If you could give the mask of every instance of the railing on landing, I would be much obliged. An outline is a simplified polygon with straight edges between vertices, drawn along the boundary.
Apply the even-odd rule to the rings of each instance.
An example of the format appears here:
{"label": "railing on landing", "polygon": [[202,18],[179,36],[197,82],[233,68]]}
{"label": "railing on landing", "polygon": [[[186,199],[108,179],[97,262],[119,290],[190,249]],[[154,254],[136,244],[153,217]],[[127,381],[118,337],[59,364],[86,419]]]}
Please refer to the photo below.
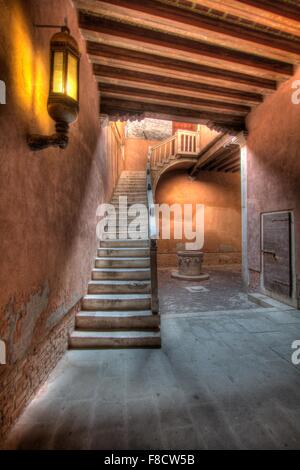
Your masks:
{"label": "railing on landing", "polygon": [[179,130],[174,135],[155,146],[149,148],[149,154],[150,170],[152,178],[153,190],[155,192],[157,182],[160,175],[168,167],[177,160],[184,160],[189,161],[197,158],[201,149],[200,132],[196,131],[197,132],[183,130]]}
{"label": "railing on landing", "polygon": [[151,298],[152,314],[159,314],[158,286],[157,258],[157,232],[156,215],[154,203],[154,198],[152,186],[152,182],[150,165],[150,161],[148,161],[147,168],[147,189],[148,211],[148,218],[149,216],[148,225],[149,229],[150,249],[150,257],[151,279]]}

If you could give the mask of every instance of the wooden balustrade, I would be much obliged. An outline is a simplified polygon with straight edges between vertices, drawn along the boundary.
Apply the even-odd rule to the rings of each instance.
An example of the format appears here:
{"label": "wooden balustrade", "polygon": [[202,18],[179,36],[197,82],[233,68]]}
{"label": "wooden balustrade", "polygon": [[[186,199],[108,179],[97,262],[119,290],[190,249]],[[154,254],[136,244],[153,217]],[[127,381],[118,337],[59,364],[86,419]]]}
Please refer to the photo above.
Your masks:
{"label": "wooden balustrade", "polygon": [[150,147],[149,151],[150,159],[150,167],[151,171],[156,169],[166,164],[171,160],[183,157],[197,157],[200,151],[200,133],[196,132],[183,130],[179,130],[171,137],[167,139],[155,146]]}

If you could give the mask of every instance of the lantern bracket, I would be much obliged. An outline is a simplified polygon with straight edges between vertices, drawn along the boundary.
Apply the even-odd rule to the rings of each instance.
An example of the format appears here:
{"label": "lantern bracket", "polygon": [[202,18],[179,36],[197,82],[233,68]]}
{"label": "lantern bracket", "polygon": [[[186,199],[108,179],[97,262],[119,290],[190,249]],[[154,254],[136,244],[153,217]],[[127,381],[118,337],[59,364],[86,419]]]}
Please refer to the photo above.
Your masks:
{"label": "lantern bracket", "polygon": [[68,26],[68,21],[66,16],[64,19],[64,25],[59,25],[41,24],[34,24],[33,26],[36,28],[53,29],[61,29],[62,32],[66,32],[70,33],[70,30]]}
{"label": "lantern bracket", "polygon": [[69,125],[65,123],[56,123],[56,133],[48,136],[44,135],[34,134],[29,135],[27,139],[28,144],[31,150],[36,151],[45,149],[50,147],[54,147],[64,149],[68,146],[69,140],[68,133]]}

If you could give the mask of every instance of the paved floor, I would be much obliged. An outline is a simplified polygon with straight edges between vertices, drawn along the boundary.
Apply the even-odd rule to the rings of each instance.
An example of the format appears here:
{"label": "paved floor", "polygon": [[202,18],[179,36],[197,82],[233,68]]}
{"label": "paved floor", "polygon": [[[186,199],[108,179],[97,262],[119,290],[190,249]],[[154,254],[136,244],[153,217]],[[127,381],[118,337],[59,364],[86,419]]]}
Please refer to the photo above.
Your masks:
{"label": "paved floor", "polygon": [[[157,350],[69,351],[60,362],[48,381],[24,413],[11,434],[6,447],[14,449],[244,449],[271,449],[300,448],[300,366],[294,366],[291,361],[291,343],[300,338],[300,312],[293,310],[264,309],[255,307],[231,310],[181,313],[174,299],[174,308],[162,317],[163,349]],[[173,289],[174,297],[178,296],[178,290]]]}
{"label": "paved floor", "polygon": [[232,310],[239,309],[251,309],[257,307],[253,303],[248,301],[247,295],[243,290],[242,284],[241,269],[239,265],[232,265],[230,266],[211,267],[203,272],[210,274],[210,280],[199,282],[184,281],[171,278],[172,269],[162,269],[159,271],[160,299],[160,309],[162,314],[174,313],[174,311],[178,311],[182,313]]}

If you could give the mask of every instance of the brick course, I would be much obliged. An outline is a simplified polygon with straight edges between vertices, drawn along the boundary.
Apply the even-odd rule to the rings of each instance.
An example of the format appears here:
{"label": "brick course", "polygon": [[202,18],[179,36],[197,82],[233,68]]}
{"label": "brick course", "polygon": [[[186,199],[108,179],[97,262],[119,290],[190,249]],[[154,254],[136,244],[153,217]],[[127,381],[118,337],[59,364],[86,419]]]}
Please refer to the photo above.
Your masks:
{"label": "brick course", "polygon": [[69,334],[74,328],[75,313],[80,309],[80,303],[78,303],[66,314],[61,322],[55,327],[51,331],[48,336],[33,346],[24,359],[19,361],[14,364],[9,364],[5,366],[0,366],[0,380],[1,384],[0,403],[0,448],[10,429],[25,407],[47,379],[55,366],[68,348],[68,340]]}

